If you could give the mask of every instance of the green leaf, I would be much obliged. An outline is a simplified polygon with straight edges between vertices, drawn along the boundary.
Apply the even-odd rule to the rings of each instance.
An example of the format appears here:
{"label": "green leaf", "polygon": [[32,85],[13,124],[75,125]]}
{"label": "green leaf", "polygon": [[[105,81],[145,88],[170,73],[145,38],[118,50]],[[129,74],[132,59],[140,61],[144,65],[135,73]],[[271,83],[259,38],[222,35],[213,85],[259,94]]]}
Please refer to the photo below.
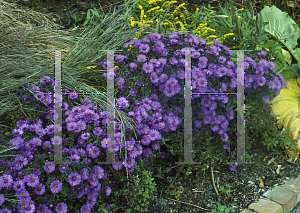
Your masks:
{"label": "green leaf", "polygon": [[296,77],[300,77],[300,69],[298,64],[291,64],[291,66],[289,68],[289,72],[291,73]]}
{"label": "green leaf", "polygon": [[90,9],[88,9],[87,14],[87,19],[90,19]]}
{"label": "green leaf", "polygon": [[290,18],[286,12],[283,12],[275,6],[273,5],[272,7],[266,6],[264,8],[260,13],[261,13],[264,22],[268,23],[263,27],[263,29],[283,44],[289,51],[293,56],[296,60],[297,58],[293,50],[297,45],[297,40],[300,36],[300,33],[297,29],[297,32],[294,26],[296,25],[296,24],[294,20]]}
{"label": "green leaf", "polygon": [[102,210],[105,206],[105,203],[104,203],[100,205],[98,209],[98,211]]}
{"label": "green leaf", "polygon": [[83,26],[87,25],[89,21],[89,19],[86,19],[84,23],[83,22]]}
{"label": "green leaf", "polygon": [[99,18],[100,16],[97,10],[96,9],[92,10],[94,9],[91,9],[92,13],[97,17]]}

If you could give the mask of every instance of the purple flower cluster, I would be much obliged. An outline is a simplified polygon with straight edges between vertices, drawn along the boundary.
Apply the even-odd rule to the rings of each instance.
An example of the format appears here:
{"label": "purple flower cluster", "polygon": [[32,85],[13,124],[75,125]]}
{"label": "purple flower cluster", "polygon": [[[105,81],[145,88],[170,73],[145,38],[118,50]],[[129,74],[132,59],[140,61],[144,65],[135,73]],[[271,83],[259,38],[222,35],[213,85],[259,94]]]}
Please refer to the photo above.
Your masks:
{"label": "purple flower cluster", "polygon": [[[198,132],[200,128],[208,129],[203,125],[208,125],[212,132],[216,132],[224,143],[230,139],[227,132],[230,120],[234,123],[234,112],[232,109],[228,110],[224,110],[224,106],[229,102],[230,95],[205,95],[202,93],[212,93],[221,92],[236,93],[237,81],[237,69],[235,63],[230,60],[232,53],[229,48],[219,43],[219,40],[214,40],[214,44],[210,46],[206,46],[206,42],[202,39],[198,39],[194,36],[189,34],[186,36],[182,33],[173,32],[168,36],[162,36],[158,34],[151,34],[147,37],[141,40],[132,40],[123,45],[124,51],[124,55],[120,54],[115,56],[116,65],[122,67],[117,75],[117,83],[122,91],[121,94],[133,96],[137,99],[146,95],[153,90],[157,92],[159,102],[164,103],[163,107],[170,107],[180,112],[184,106],[183,91],[185,75],[185,50],[191,49],[191,68],[193,92],[199,93],[196,95],[192,95],[193,104],[196,103],[196,98],[201,98],[201,112],[200,116],[194,123],[193,129]],[[259,97],[263,95],[262,100],[266,103],[270,101],[269,94],[271,90],[276,90],[277,96],[280,88],[284,88],[284,81],[281,75],[273,71],[274,63],[263,59],[266,53],[262,51],[258,54],[259,60],[254,56],[244,58],[245,82],[245,87],[248,94],[247,100],[252,97]],[[126,83],[124,79],[132,80],[138,78],[137,85],[141,87],[140,89],[131,87],[126,89]],[[124,99],[120,99],[119,108],[128,108],[131,104]],[[107,62],[105,60],[99,63],[105,70]],[[179,104],[181,107],[173,105],[174,102]],[[128,76],[132,73],[136,72],[133,77]],[[146,139],[144,145],[147,145],[148,139]],[[193,113],[199,111],[197,108]],[[134,48],[129,48],[131,44]],[[172,100],[171,104],[167,100]],[[105,73],[102,77],[106,78]]]}
{"label": "purple flower cluster", "polygon": [[[67,145],[67,140],[54,136],[54,133],[63,130],[60,125],[46,125],[41,118],[31,123],[30,119],[17,121],[17,128],[12,131],[13,138],[8,141],[8,146],[15,149],[17,155],[10,161],[3,161],[1,168],[7,171],[0,179],[0,189],[10,190],[14,190],[19,203],[16,207],[19,212],[31,213],[36,212],[52,212],[51,207],[55,207],[51,204],[47,205],[39,198],[49,193],[60,195],[62,191],[72,187],[78,187],[72,190],[76,192],[78,199],[87,194],[87,203],[81,207],[81,212],[90,212],[93,206],[96,204],[97,196],[101,188],[100,179],[105,180],[107,175],[103,168],[97,165],[86,167],[77,172],[72,172],[77,165],[88,165],[92,159],[97,158],[105,149],[101,150],[95,145],[87,142],[91,135],[89,132],[83,132],[92,122],[95,126],[93,133],[100,138],[105,137],[104,132],[101,127],[95,127],[100,124],[99,118],[105,118],[105,112],[99,109],[99,114],[95,112],[97,107],[88,99],[84,99],[86,106],[75,107],[71,110],[68,110],[68,101],[62,103],[62,108],[65,113],[66,121],[63,128],[68,130],[79,136],[76,146],[68,148],[62,147],[62,154],[70,160],[71,165],[61,164],[57,170],[55,165],[51,163],[46,163],[42,168],[37,166],[32,170],[33,174],[23,172],[24,169],[28,170],[37,157],[36,163],[40,162],[40,157],[49,150],[48,154],[54,151],[54,145],[63,142]],[[28,89],[35,93],[34,98],[41,101],[50,107],[44,113],[46,119],[55,119],[52,93],[45,90],[43,94],[38,86],[33,86]],[[68,207],[66,203],[62,202],[56,204],[55,212],[64,213],[68,211]],[[41,79],[41,83],[50,84],[53,89],[54,83],[47,75]],[[112,192],[111,187],[107,185],[105,188],[105,196],[109,196]],[[78,99],[78,94],[74,92],[67,97],[72,100]],[[0,196],[0,206],[4,203],[6,199],[2,193]],[[59,177],[66,176],[57,180],[51,179],[50,173]],[[133,167],[134,160],[127,159],[128,165]],[[31,198],[31,193],[35,193],[38,197]],[[7,207],[1,211],[12,212]],[[45,176],[50,178],[47,181],[43,179]],[[105,209],[109,210],[110,206],[107,204]],[[63,93],[70,93],[64,89]],[[105,122],[101,121],[104,127]],[[36,137],[32,137],[35,133]],[[59,171],[62,175],[59,176]],[[50,190],[47,191],[48,186]]]}
{"label": "purple flower cluster", "polygon": [[[62,102],[62,110],[64,113],[65,120],[63,129],[68,130],[68,136],[73,134],[78,137],[75,147],[69,148],[62,146],[62,153],[65,158],[69,159],[70,165],[63,164],[56,169],[57,165],[50,163],[46,163],[43,167],[34,169],[34,174],[30,175],[25,175],[21,170],[27,168],[31,165],[34,160],[34,153],[40,151],[39,155],[49,149],[49,154],[54,151],[54,145],[62,142],[66,144],[67,140],[54,136],[54,133],[62,130],[61,126],[53,124],[47,125],[41,118],[32,123],[30,120],[19,120],[17,123],[17,128],[12,131],[14,137],[8,143],[9,147],[14,148],[19,151],[19,156],[13,159],[12,162],[7,162],[8,168],[6,174],[0,182],[6,183],[3,187],[16,190],[16,194],[28,194],[26,203],[21,201],[18,206],[18,210],[29,209],[25,212],[33,212],[35,208],[51,211],[46,204],[41,204],[37,207],[35,202],[32,200],[28,191],[25,187],[25,182],[29,186],[34,188],[36,194],[41,196],[45,194],[48,185],[51,193],[60,194],[64,188],[80,186],[77,192],[77,199],[91,192],[97,194],[101,187],[99,179],[106,179],[107,175],[100,166],[94,166],[92,170],[83,167],[80,172],[72,172],[71,168],[79,164],[89,165],[92,159],[98,158],[101,154],[105,152],[108,144],[105,127],[108,121],[106,112],[94,105],[90,99],[84,99],[84,105],[80,106],[74,106],[72,109],[68,109],[71,104],[69,100]],[[171,113],[165,115],[161,114],[162,109],[160,103],[156,101],[157,97],[154,93],[151,98],[146,98],[134,101],[136,105],[134,110],[128,112],[128,116],[132,118],[137,123],[140,141],[132,137],[124,143],[122,138],[120,122],[115,125],[115,143],[114,150],[117,151],[125,147],[129,153],[129,157],[116,158],[116,162],[111,166],[114,170],[120,170],[125,166],[129,172],[134,172],[134,166],[137,159],[141,159],[143,154],[144,158],[149,158],[152,153],[151,148],[156,151],[159,147],[161,136],[160,131],[176,131],[177,126],[183,121]],[[29,89],[35,93],[35,98],[49,106],[43,114],[46,119],[55,119],[54,109],[52,99],[52,93],[44,90],[45,94],[41,92],[39,86],[34,86]],[[57,171],[65,175],[65,179],[47,181],[42,181],[41,175],[51,176],[49,174],[57,174]],[[87,199],[87,203],[81,208],[81,212],[89,212],[94,205],[97,197]],[[120,97],[117,101],[117,107],[121,109],[125,109],[129,107],[129,101],[124,97]],[[99,147],[92,143],[88,143],[92,133],[102,141]],[[64,202],[57,204],[58,212],[66,212],[68,207]],[[41,79],[41,82],[51,83],[53,89],[54,85],[49,77],[46,76]],[[110,186],[105,186],[105,195],[108,196],[113,192]],[[78,98],[78,94],[74,92],[67,97],[73,100]],[[35,135],[34,134],[38,136],[26,141],[22,137]],[[88,133],[87,129],[93,125],[94,127]],[[89,190],[81,185],[93,187]],[[13,177],[17,175],[17,179],[14,183]],[[69,93],[69,90],[63,90],[63,93]],[[13,187],[16,181],[19,185]],[[123,79],[119,79],[121,83]]]}

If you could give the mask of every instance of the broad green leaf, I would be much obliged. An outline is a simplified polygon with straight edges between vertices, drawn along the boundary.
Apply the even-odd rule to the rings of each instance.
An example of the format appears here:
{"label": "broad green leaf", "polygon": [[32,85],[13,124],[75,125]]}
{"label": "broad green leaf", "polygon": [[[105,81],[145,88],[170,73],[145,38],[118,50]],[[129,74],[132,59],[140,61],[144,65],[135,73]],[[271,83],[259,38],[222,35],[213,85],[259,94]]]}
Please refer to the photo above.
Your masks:
{"label": "broad green leaf", "polygon": [[293,74],[289,72],[290,71],[285,69],[282,71],[277,72],[280,73],[282,76],[284,80],[284,81],[291,80],[295,79],[296,78],[294,74],[293,76]]}
{"label": "broad green leaf", "polygon": [[300,75],[300,68],[298,64],[292,64],[289,68],[289,72],[296,76],[297,77],[299,77]]}
{"label": "broad green leaf", "polygon": [[295,29],[296,24],[294,20],[290,18],[286,12],[283,12],[275,6],[273,5],[272,7],[266,6],[264,8],[260,13],[261,13],[263,20],[263,22],[267,22],[267,24],[263,27],[264,31],[268,32],[271,35],[279,40],[289,51],[293,56],[293,57],[297,59],[297,57],[294,52],[293,50],[297,45],[297,40],[300,36],[300,32],[296,27]]}

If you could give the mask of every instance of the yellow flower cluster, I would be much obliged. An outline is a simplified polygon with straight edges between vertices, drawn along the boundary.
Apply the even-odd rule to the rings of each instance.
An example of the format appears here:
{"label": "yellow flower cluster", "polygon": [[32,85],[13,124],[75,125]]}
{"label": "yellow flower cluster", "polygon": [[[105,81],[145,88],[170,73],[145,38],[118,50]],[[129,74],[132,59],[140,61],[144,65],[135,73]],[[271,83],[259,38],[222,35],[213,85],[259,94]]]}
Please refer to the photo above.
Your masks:
{"label": "yellow flower cluster", "polygon": [[[215,12],[211,11],[204,17],[203,22],[196,26],[196,22],[197,23],[195,14],[191,15],[184,6],[185,2],[181,4],[174,9],[174,11],[170,11],[171,9],[171,5],[177,3],[177,1],[151,0],[140,0],[138,7],[141,11],[140,20],[134,21],[134,17],[131,17],[130,22],[130,26],[134,27],[137,23],[141,28],[137,34],[134,39],[137,40],[144,30],[144,27],[150,26],[153,21],[147,20],[147,17],[152,17],[158,13],[164,12],[159,16],[161,20],[162,16],[167,14],[167,18],[164,22],[160,23],[158,19],[156,19],[157,24],[164,26],[168,31],[185,32],[187,30],[191,30],[193,35],[197,38],[204,38],[208,45],[212,45],[214,39],[219,40],[221,44],[228,36],[234,35],[233,33],[229,33],[224,35],[220,38],[212,34],[217,31],[207,26],[210,21],[212,20],[208,20],[210,16]],[[196,8],[196,14],[199,10],[199,8]],[[193,27],[186,27],[190,24]],[[243,11],[243,8],[239,10]],[[163,34],[164,32],[158,32]],[[146,10],[146,15],[144,14]],[[180,10],[183,9],[183,12]]]}

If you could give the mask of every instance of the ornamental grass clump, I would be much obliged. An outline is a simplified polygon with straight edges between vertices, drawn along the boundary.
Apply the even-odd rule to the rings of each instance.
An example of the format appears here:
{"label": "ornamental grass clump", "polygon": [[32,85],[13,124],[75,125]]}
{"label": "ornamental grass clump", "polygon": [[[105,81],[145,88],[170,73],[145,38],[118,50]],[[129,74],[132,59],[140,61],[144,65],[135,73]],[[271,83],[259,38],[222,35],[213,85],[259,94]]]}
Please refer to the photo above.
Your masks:
{"label": "ornamental grass clump", "polygon": [[[193,134],[193,160],[196,155],[200,160],[202,155],[206,155],[206,161],[228,161],[228,152],[236,147],[236,112],[232,109],[236,107],[236,96],[224,95],[210,95],[204,94],[219,92],[236,93],[237,76],[235,59],[231,59],[232,53],[227,47],[214,40],[214,44],[208,47],[203,39],[198,39],[190,34],[186,35],[182,33],[172,32],[167,37],[154,33],[141,40],[133,40],[123,45],[123,54],[115,54],[115,68],[116,77],[115,82],[119,90],[116,96],[123,95],[125,102],[125,97],[131,96],[131,100],[138,104],[145,104],[139,113],[131,112],[127,115],[137,122],[140,132],[147,132],[151,129],[161,130],[163,139],[169,139],[169,145],[163,140],[163,145],[167,146],[172,155],[183,159],[183,128],[182,119],[185,100],[184,102],[185,50],[198,50],[191,53],[192,82],[193,88],[192,92],[203,93],[192,96]],[[273,71],[274,64],[261,58],[258,63],[254,60],[255,56],[244,58],[245,72],[246,96],[247,100],[254,100],[259,103],[266,102],[271,91],[285,84],[281,75]],[[167,116],[162,116],[161,112],[152,113],[158,107],[152,102],[151,98],[144,102],[140,101],[141,98],[149,96],[151,92],[155,92],[152,99],[162,104],[163,112],[167,112]],[[148,142],[150,136],[143,136],[144,146],[154,146]],[[107,60],[100,61],[100,67],[107,70]],[[148,118],[153,121],[147,125],[143,121]],[[266,53],[261,52],[257,55],[262,58]],[[234,170],[237,165],[232,165],[229,170]],[[231,160],[235,160],[237,156],[231,155]],[[220,152],[218,148],[222,147],[225,152]],[[260,88],[266,84],[270,86],[267,88]],[[105,72],[102,77],[108,78]],[[126,102],[126,106],[131,105]],[[203,143],[206,139],[207,144]],[[128,108],[132,110],[138,109]]]}

